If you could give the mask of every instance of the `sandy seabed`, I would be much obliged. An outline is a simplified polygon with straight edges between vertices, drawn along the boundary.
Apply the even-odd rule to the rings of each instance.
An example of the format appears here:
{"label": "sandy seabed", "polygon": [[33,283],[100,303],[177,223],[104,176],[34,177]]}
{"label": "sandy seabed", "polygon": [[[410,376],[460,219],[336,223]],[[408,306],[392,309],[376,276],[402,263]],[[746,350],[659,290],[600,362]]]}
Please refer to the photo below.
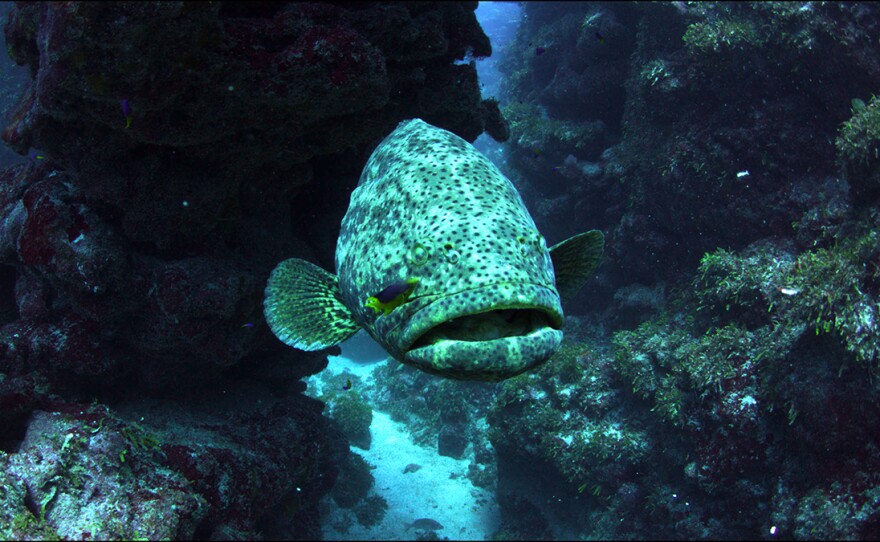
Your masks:
{"label": "sandy seabed", "polygon": [[[372,472],[376,482],[371,492],[381,496],[388,501],[388,509],[381,523],[368,528],[359,524],[352,511],[339,508],[328,495],[323,504],[322,527],[324,538],[330,540],[398,540],[413,539],[425,533],[414,528],[407,530],[407,525],[420,518],[430,518],[444,526],[435,533],[440,539],[459,540],[476,540],[485,539],[498,529],[501,520],[494,493],[474,486],[466,476],[470,459],[467,455],[461,460],[440,456],[434,448],[426,448],[413,443],[405,426],[392,420],[388,414],[374,409],[371,430],[372,442],[369,450],[352,447],[352,451],[361,455],[367,462],[376,467]],[[334,373],[349,371],[367,382],[373,379],[372,371],[379,363],[362,364],[341,356],[331,358],[327,371]],[[404,469],[412,462],[421,466],[416,472],[404,473]]]}

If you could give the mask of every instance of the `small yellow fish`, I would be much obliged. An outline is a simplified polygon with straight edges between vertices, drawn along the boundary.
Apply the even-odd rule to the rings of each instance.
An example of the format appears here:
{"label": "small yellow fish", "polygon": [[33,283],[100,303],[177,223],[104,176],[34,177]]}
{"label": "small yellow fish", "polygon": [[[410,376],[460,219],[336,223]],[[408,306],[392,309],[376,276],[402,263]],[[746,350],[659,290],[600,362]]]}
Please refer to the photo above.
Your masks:
{"label": "small yellow fish", "polygon": [[370,297],[366,301],[365,306],[373,309],[377,314],[381,312],[387,316],[392,310],[406,302],[418,282],[418,278],[411,278],[405,280],[395,281],[380,292]]}
{"label": "small yellow fish", "polygon": [[120,100],[120,105],[126,121],[125,126],[126,129],[130,128],[133,118],[133,111],[131,106],[129,102],[125,97]]}

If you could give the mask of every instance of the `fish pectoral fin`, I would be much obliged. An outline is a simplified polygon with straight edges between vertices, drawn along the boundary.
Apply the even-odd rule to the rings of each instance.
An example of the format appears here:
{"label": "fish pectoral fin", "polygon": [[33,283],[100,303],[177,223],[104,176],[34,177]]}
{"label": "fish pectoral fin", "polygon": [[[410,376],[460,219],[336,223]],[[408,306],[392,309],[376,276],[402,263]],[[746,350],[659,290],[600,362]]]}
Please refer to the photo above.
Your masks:
{"label": "fish pectoral fin", "polygon": [[354,320],[351,312],[343,303],[336,276],[305,260],[291,258],[279,263],[271,274],[264,292],[264,315],[273,333],[283,342],[292,347],[308,351],[313,351],[331,347],[354,335],[361,328]]}
{"label": "fish pectoral fin", "polygon": [[572,237],[557,244],[550,248],[550,254],[554,268],[556,281],[556,287],[563,299],[569,299],[575,295],[591,276],[598,265],[604,249],[604,236],[600,230],[591,230]]}

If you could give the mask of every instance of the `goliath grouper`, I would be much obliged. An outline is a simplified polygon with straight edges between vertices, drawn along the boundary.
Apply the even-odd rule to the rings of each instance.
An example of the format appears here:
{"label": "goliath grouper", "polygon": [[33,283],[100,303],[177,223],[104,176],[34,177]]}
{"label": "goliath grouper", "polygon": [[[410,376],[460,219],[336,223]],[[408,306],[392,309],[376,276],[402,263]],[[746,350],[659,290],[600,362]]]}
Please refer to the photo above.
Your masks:
{"label": "goliath grouper", "polygon": [[335,260],[337,275],[296,257],[282,262],[273,270],[265,290],[264,313],[270,328],[281,341],[295,348],[312,351],[335,346],[363,328],[396,359],[430,373],[456,379],[499,381],[539,365],[559,349],[562,337],[563,312],[559,295],[573,295],[591,275],[601,257],[604,241],[601,231],[594,230],[579,234],[548,249],[513,184],[485,157],[462,138],[417,119],[402,122],[378,145],[365,166],[341,225]]}

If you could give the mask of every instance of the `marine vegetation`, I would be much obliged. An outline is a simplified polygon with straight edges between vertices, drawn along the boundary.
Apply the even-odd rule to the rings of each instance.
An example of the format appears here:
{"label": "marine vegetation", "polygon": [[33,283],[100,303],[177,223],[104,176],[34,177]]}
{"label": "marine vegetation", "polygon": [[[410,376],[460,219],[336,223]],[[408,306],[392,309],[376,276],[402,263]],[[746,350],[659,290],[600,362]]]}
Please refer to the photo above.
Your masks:
{"label": "marine vegetation", "polygon": [[375,387],[370,396],[377,408],[390,414],[392,419],[405,425],[413,441],[420,445],[436,449],[438,454],[460,458],[466,456],[472,459],[468,465],[467,476],[478,487],[493,487],[496,479],[495,456],[487,437],[486,412],[496,393],[496,387],[490,383],[441,379],[390,360],[374,369]]}
{"label": "marine vegetation", "polygon": [[475,65],[456,61],[491,54],[490,42],[474,16],[475,3],[390,4],[282,3],[46,2],[1,4],[7,58],[17,65],[17,77],[2,63],[0,106],[3,114],[0,190],[0,539],[135,539],[314,539],[321,536],[317,503],[329,492],[348,444],[319,402],[304,396],[302,378],[326,366],[326,355],[283,349],[262,319],[261,300],[267,277],[280,260],[293,256],[331,262],[336,239],[323,234],[337,227],[366,156],[400,121],[421,116],[472,141],[486,129],[504,139],[497,103],[482,100]]}
{"label": "marine vegetation", "polygon": [[[876,328],[880,272],[873,264],[880,256],[875,210],[843,225],[835,242],[799,253],[788,244],[765,240],[737,252],[721,250],[706,254],[690,280],[675,291],[667,311],[660,311],[633,330],[614,331],[608,352],[600,335],[581,344],[567,339],[557,355],[538,371],[506,381],[489,412],[490,438],[498,454],[499,470],[534,483],[529,501],[556,525],[613,537],[635,532],[662,536],[725,537],[775,526],[780,533],[806,533],[821,521],[820,514],[834,514],[833,527],[823,522],[825,537],[857,536],[874,531],[870,519],[880,508],[843,505],[847,496],[866,504],[880,488],[876,455],[880,391],[875,384],[880,340]],[[718,514],[709,502],[748,511],[738,518]],[[816,507],[821,497],[837,503],[833,509]],[[550,494],[561,500],[552,508],[545,503]],[[626,512],[647,509],[647,516]]]}
{"label": "marine vegetation", "polygon": [[880,153],[880,97],[874,95],[867,104],[859,98],[852,98],[852,117],[843,123],[840,129],[838,137],[835,142],[839,157],[843,165],[853,162],[865,164],[879,160],[878,153]]}
{"label": "marine vegetation", "polygon": [[352,508],[367,496],[375,481],[371,473],[372,466],[358,454],[350,451],[346,458],[342,463],[340,467],[339,477],[333,487],[330,494],[336,504],[342,508]]}
{"label": "marine vegetation", "polygon": [[875,208],[864,212],[861,221],[849,223],[840,230],[830,246],[808,250],[796,255],[768,247],[763,250],[757,247],[748,257],[738,257],[721,249],[703,257],[699,269],[700,277],[695,283],[700,302],[722,307],[745,324],[772,324],[775,334],[809,331],[819,334],[832,334],[853,357],[855,361],[868,368],[877,367],[880,344],[877,339],[880,313],[878,303],[880,287],[880,232],[875,228],[880,214]]}
{"label": "marine vegetation", "polygon": [[835,143],[837,151],[838,162],[852,184],[857,196],[864,201],[870,201],[880,193],[880,96],[873,96],[867,104],[859,98],[852,98],[852,116],[840,126]]}
{"label": "marine vegetation", "polygon": [[[596,340],[566,340],[560,351],[537,372],[512,379],[504,383],[489,412],[489,437],[499,456],[499,468],[513,460],[512,456],[519,455],[529,457],[546,486],[531,500],[540,507],[541,496],[564,495],[573,502],[603,499],[614,493],[621,484],[631,479],[648,459],[651,445],[640,422],[619,417],[621,394],[613,386],[613,363]],[[547,465],[546,469],[537,468],[542,464]]]}
{"label": "marine vegetation", "polygon": [[[880,234],[878,230],[877,90],[880,86],[879,12],[860,3],[672,3],[658,4],[525,5],[526,20],[506,61],[513,140],[523,128],[604,121],[605,147],[593,157],[576,148],[561,163],[541,158],[555,151],[511,147],[511,162],[529,173],[515,177],[542,231],[576,229],[597,218],[608,235],[606,264],[597,269],[598,286],[565,307],[568,319],[583,315],[556,355],[537,371],[506,380],[489,410],[489,436],[497,454],[503,535],[508,537],[661,538],[813,537],[874,539],[878,534],[880,399],[877,374],[880,364]],[[621,112],[618,123],[589,111],[594,105]],[[620,93],[596,92],[598,82]]]}
{"label": "marine vegetation", "polygon": [[330,417],[338,423],[342,431],[353,445],[365,449],[369,449],[371,438],[370,427],[373,415],[371,406],[365,402],[359,391],[348,391],[343,393],[336,394],[330,402]]}
{"label": "marine vegetation", "polygon": [[355,516],[361,525],[368,527],[378,524],[382,521],[388,508],[387,500],[380,495],[373,494],[366,497],[361,504],[357,505],[354,509]]}
{"label": "marine vegetation", "polygon": [[350,444],[366,450],[370,448],[371,436],[370,428],[373,417],[373,411],[368,401],[369,391],[360,378],[352,373],[347,371],[334,375],[327,372],[321,373],[322,386],[319,394],[309,393],[327,405],[329,415],[336,423]]}
{"label": "marine vegetation", "polygon": [[542,116],[537,106],[527,103],[513,103],[504,107],[503,112],[510,125],[512,138],[511,143],[530,153],[531,157],[537,159],[543,154],[548,154],[552,158],[572,153],[584,156],[596,154],[595,149],[601,149],[602,142],[601,138],[602,130],[601,123],[597,121],[588,123],[554,119]]}

